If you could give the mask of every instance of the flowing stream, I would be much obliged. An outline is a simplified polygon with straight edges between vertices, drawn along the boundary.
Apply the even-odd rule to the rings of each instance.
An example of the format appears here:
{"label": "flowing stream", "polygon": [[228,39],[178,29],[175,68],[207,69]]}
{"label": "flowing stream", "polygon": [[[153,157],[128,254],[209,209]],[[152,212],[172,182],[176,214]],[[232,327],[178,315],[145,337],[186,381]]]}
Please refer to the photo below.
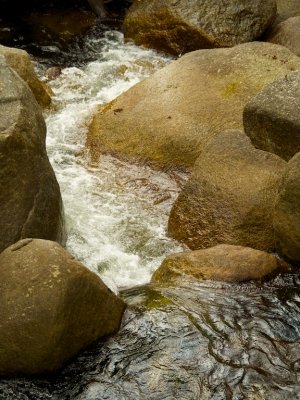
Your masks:
{"label": "flowing stream", "polygon": [[65,209],[68,237],[67,248],[88,267],[101,275],[102,279],[114,290],[148,282],[155,268],[159,266],[162,259],[166,254],[181,250],[179,245],[166,237],[165,228],[170,207],[186,176],[173,173],[173,177],[167,174],[155,172],[145,166],[131,165],[109,156],[102,156],[98,163],[94,165],[89,164],[85,155],[85,140],[88,123],[97,106],[111,100],[170,61],[166,56],[128,44],[124,44],[122,34],[115,31],[108,31],[100,38],[90,37],[85,45],[90,55],[92,47],[96,60],[82,67],[72,67],[64,69],[60,77],[49,83],[55,95],[53,108],[46,117],[48,131],[47,146],[49,156],[60,185]]}
{"label": "flowing stream", "polygon": [[[147,284],[153,271],[167,254],[182,250],[181,246],[167,237],[165,231],[170,208],[187,176],[177,174],[164,174],[143,166],[132,165],[106,155],[95,164],[90,163],[85,148],[85,138],[89,121],[97,106],[110,100],[170,61],[167,56],[124,43],[121,33],[109,30],[102,35],[91,34],[87,37],[83,48],[76,48],[70,56],[71,61],[58,78],[50,82],[54,95],[53,107],[46,115],[48,130],[48,153],[60,184],[65,208],[68,233],[68,249],[124,298],[128,305],[120,331],[114,336],[83,352],[56,375],[50,377],[7,379],[0,380],[0,399],[7,400],[236,400],[300,400],[300,280],[298,275],[289,274],[264,284],[252,283],[238,285],[209,282],[183,281],[181,287],[157,288]],[[60,58],[53,57],[53,65],[59,64]],[[41,76],[45,71],[45,67],[38,65]]]}

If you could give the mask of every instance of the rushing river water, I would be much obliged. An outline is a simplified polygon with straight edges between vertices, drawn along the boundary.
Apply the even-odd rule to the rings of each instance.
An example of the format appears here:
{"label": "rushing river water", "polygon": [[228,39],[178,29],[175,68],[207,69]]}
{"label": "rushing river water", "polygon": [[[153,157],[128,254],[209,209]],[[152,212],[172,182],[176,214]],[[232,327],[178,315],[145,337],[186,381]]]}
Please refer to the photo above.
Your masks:
{"label": "rushing river water", "polygon": [[155,172],[145,166],[131,165],[108,156],[102,156],[98,164],[90,165],[85,154],[85,140],[88,123],[97,105],[108,102],[165,64],[169,59],[152,51],[139,48],[133,45],[124,45],[122,33],[109,30],[102,38],[90,37],[86,43],[87,54],[93,54],[97,59],[80,68],[72,67],[64,69],[60,77],[50,83],[55,96],[53,108],[46,117],[48,131],[47,142],[48,153],[60,185],[65,209],[68,237],[67,248],[88,267],[101,275],[102,279],[113,289],[131,286],[148,282],[154,269],[158,266],[165,254],[180,250],[179,245],[166,237],[165,228],[170,207],[185,177],[174,173],[172,177],[166,174]]}
{"label": "rushing river water", "polygon": [[[0,399],[11,400],[200,400],[300,400],[300,278],[296,275],[285,275],[263,285],[250,283],[242,285],[187,281],[177,288],[154,288],[147,284],[153,271],[165,255],[182,249],[179,244],[166,237],[165,229],[170,208],[186,177],[176,173],[172,175],[156,172],[145,166],[132,165],[105,155],[96,164],[90,164],[84,145],[88,123],[97,105],[108,101],[170,61],[167,57],[129,44],[124,45],[122,34],[108,30],[104,35],[88,35],[83,48],[70,54],[68,66],[57,79],[49,83],[55,95],[52,108],[46,115],[48,130],[48,152],[62,190],[69,238],[67,245],[70,251],[91,269],[100,275],[111,288],[118,290],[129,306],[125,313],[121,329],[114,337],[84,352],[55,376],[30,379],[1,379],[0,384]],[[51,62],[57,65],[62,58],[56,55]],[[45,70],[41,65],[40,74]]]}

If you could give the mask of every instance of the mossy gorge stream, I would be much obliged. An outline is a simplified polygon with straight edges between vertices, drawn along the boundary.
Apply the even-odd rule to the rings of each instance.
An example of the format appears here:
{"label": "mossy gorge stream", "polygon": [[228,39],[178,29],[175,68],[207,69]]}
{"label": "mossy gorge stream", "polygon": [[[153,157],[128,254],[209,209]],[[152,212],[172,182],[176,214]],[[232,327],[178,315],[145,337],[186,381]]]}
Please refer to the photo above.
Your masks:
{"label": "mossy gorge stream", "polygon": [[[0,384],[0,398],[5,400],[26,399],[131,400],[136,399],[175,400],[215,399],[253,400],[262,399],[300,399],[300,299],[299,295],[300,281],[297,275],[280,276],[266,284],[251,284],[236,285],[205,282],[184,285],[178,288],[152,288],[148,283],[153,272],[167,254],[182,251],[182,246],[167,237],[165,231],[170,208],[186,179],[184,174],[177,173],[167,174],[155,171],[145,166],[132,165],[104,154],[98,163],[91,163],[85,150],[85,136],[89,121],[97,105],[106,103],[171,60],[166,56],[128,44],[124,44],[122,34],[108,29],[101,34],[95,29],[86,38],[84,48],[73,47],[68,68],[63,69],[61,75],[49,83],[54,93],[52,109],[45,113],[48,131],[48,153],[61,187],[65,210],[68,235],[67,247],[72,254],[100,276],[112,290],[119,291],[129,306],[125,313],[120,331],[113,337],[82,353],[59,373],[51,377],[12,379],[1,379]],[[44,75],[46,68],[42,63],[36,65],[40,75]],[[54,65],[59,63],[59,57],[52,48]]]}

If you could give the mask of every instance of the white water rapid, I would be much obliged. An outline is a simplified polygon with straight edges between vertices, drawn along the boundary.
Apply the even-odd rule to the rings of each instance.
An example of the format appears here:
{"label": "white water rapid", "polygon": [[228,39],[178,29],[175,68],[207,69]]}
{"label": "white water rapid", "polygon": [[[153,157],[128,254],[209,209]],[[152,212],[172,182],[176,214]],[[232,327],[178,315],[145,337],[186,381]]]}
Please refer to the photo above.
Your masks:
{"label": "white water rapid", "polygon": [[183,250],[178,244],[166,237],[167,220],[171,205],[175,198],[185,177],[178,174],[172,176],[154,171],[147,167],[127,164],[109,156],[102,156],[97,166],[89,164],[85,153],[85,141],[88,124],[97,106],[111,100],[170,61],[167,57],[150,50],[142,49],[131,44],[124,44],[122,33],[109,31],[100,38],[89,38],[89,43],[98,59],[82,67],[72,67],[64,69],[59,77],[49,83],[54,93],[53,106],[46,116],[47,130],[47,146],[48,154],[61,188],[65,211],[68,236],[67,247],[70,252],[92,270],[98,273],[107,285],[113,290],[145,283],[149,281],[152,273],[167,254]]}

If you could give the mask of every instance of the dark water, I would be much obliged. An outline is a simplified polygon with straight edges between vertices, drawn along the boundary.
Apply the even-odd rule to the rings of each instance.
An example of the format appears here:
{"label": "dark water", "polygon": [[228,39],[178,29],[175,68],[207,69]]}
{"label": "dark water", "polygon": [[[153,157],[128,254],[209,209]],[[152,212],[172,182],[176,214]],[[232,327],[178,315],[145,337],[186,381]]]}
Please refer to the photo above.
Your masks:
{"label": "dark water", "polygon": [[273,400],[300,399],[300,298],[299,294],[300,280],[298,276],[289,275],[262,286],[257,285],[199,284],[188,282],[180,288],[152,289],[148,286],[127,290],[121,294],[130,305],[125,315],[122,328],[116,336],[94,349],[83,353],[57,376],[50,379],[24,379],[2,380],[0,384],[0,399],[44,399],[119,400],[146,399],[161,400],[232,399],[236,400],[263,399]]}

